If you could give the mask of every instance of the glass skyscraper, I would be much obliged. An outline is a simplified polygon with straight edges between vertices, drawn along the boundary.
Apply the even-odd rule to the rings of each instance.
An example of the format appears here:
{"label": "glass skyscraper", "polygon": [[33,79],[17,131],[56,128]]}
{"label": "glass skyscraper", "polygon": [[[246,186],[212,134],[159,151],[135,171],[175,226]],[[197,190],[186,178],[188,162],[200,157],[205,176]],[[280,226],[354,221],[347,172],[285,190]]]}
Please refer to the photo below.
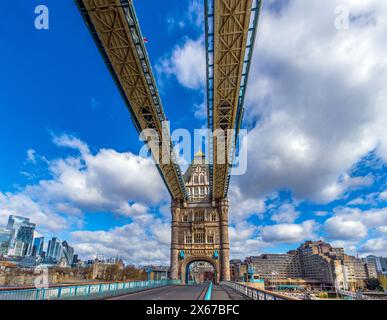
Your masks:
{"label": "glass skyscraper", "polygon": [[56,261],[59,261],[62,255],[63,247],[60,239],[56,237],[54,237],[50,240],[49,241],[47,250],[47,254],[46,256],[47,258],[51,258]]}
{"label": "glass skyscraper", "polygon": [[34,239],[32,249],[31,255],[34,256],[41,256],[42,254],[44,242],[44,237],[35,231],[34,235]]}
{"label": "glass skyscraper", "polygon": [[66,262],[67,265],[69,266],[73,264],[74,250],[67,242],[68,241],[63,241],[62,245],[63,251],[63,257],[65,258]]}
{"label": "glass skyscraper", "polygon": [[11,235],[9,245],[8,255],[19,256],[26,256],[31,254],[32,248],[33,239],[35,228],[35,224],[31,223],[29,218],[11,215],[8,220],[7,229],[11,231]]}
{"label": "glass skyscraper", "polygon": [[5,228],[0,228],[0,255],[8,255],[9,245],[12,232],[9,230]]}

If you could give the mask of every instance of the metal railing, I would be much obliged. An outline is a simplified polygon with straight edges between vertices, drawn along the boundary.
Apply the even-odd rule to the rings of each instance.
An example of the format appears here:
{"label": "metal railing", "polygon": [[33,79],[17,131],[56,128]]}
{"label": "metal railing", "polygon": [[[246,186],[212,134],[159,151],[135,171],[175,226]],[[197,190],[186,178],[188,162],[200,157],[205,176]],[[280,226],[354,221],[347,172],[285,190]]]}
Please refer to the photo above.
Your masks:
{"label": "metal railing", "polygon": [[298,299],[287,297],[283,295],[272,292],[265,290],[258,289],[250,287],[240,283],[234,282],[223,281],[220,285],[225,285],[229,287],[242,294],[248,298],[254,300],[298,300]]}
{"label": "metal railing", "polygon": [[101,299],[151,288],[159,287],[163,286],[180,284],[180,280],[159,280],[157,281],[143,281],[121,282],[94,284],[88,284],[68,286],[51,287],[47,288],[29,289],[18,290],[18,289],[0,291],[0,300],[61,300],[66,299],[70,300],[87,299]]}

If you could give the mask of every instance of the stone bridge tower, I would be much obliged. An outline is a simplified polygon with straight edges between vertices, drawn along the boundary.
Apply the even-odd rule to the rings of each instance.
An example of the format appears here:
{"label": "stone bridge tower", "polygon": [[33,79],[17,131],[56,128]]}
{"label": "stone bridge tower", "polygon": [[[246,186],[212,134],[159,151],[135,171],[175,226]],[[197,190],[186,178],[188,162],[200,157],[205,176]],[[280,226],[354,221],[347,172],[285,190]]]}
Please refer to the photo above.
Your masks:
{"label": "stone bridge tower", "polygon": [[230,280],[229,253],[228,220],[228,212],[229,204],[227,198],[216,201],[213,201],[209,196],[209,170],[208,166],[205,162],[205,157],[203,153],[199,151],[195,155],[193,163],[191,164],[184,175],[185,184],[189,197],[188,201],[184,202],[173,200],[171,205],[172,215],[171,262],[171,275],[172,279],[181,279],[184,284],[186,281],[186,274],[188,266],[193,262],[198,261],[207,261],[213,265],[215,273],[214,279],[217,282]]}

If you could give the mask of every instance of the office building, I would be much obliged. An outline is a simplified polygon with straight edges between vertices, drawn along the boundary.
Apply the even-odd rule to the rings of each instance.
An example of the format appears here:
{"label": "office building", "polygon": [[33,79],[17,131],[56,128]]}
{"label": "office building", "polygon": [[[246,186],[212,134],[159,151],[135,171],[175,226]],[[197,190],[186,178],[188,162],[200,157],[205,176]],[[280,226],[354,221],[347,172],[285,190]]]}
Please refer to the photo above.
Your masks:
{"label": "office building", "polygon": [[386,275],[387,277],[387,258],[385,257],[378,257],[374,255],[370,255],[366,257],[366,259],[367,261],[374,264],[376,268],[377,274],[382,275]]}
{"label": "office building", "polygon": [[62,246],[62,254],[61,258],[64,259],[64,264],[65,262],[66,266],[70,266],[73,264],[74,254],[74,249],[66,242],[68,241],[63,241]]}
{"label": "office building", "polygon": [[12,232],[9,230],[5,228],[0,228],[0,256],[7,256],[8,254],[10,240]]}
{"label": "office building", "polygon": [[34,256],[39,256],[41,257],[42,255],[44,243],[44,237],[37,232],[35,230],[31,255]]}
{"label": "office building", "polygon": [[35,229],[35,224],[31,223],[29,218],[11,215],[8,220],[7,229],[11,231],[11,235],[9,244],[8,255],[15,256],[25,256],[30,255],[32,251],[32,247],[33,237]]}
{"label": "office building", "polygon": [[56,237],[53,237],[50,241],[49,239],[48,246],[46,256],[47,259],[53,260],[53,262],[57,262],[61,259],[62,255],[62,249],[63,251],[62,243],[60,239]]}

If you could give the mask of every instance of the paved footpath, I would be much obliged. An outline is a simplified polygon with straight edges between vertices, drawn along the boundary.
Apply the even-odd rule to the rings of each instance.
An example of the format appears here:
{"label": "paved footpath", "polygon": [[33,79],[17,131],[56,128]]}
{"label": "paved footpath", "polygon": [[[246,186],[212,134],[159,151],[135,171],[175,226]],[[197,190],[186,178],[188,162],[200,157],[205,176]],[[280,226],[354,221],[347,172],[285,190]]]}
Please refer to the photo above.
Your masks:
{"label": "paved footpath", "polygon": [[197,285],[192,285],[186,286],[180,285],[172,286],[168,286],[147,290],[136,292],[121,296],[112,298],[109,300],[198,300],[202,296],[203,291],[207,288],[207,284],[201,284]]}
{"label": "paved footpath", "polygon": [[214,285],[213,287],[211,300],[247,300],[247,298],[230,288],[226,286]]}

